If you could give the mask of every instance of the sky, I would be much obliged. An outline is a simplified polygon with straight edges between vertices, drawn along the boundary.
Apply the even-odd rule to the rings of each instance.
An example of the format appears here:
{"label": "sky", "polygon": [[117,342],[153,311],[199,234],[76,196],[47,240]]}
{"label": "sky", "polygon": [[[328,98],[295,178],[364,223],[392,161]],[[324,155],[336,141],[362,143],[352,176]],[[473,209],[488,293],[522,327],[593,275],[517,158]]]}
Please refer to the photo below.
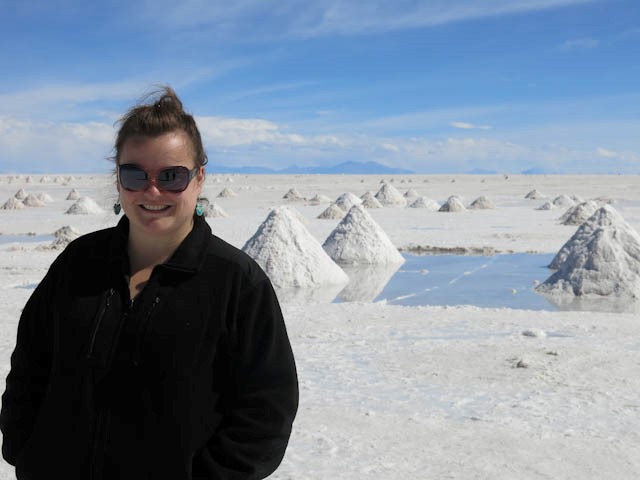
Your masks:
{"label": "sky", "polygon": [[159,0],[86,2],[69,0],[25,1],[0,0],[0,173],[83,173],[112,171],[113,140],[121,115],[158,85],[171,85],[198,122],[211,165],[281,168],[335,165],[344,161],[373,162],[422,173],[519,172],[640,174],[640,3],[636,0],[281,0],[275,1]]}

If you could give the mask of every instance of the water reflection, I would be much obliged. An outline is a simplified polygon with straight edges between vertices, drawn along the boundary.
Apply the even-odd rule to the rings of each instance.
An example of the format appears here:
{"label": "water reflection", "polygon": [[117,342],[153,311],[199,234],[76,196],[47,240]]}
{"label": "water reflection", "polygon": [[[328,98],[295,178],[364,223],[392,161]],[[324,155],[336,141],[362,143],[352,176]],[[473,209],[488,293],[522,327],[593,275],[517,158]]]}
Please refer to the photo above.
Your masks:
{"label": "water reflection", "polygon": [[390,265],[363,265],[341,266],[349,278],[349,282],[345,288],[339,293],[337,301],[348,302],[373,302],[383,291],[385,287],[393,276],[398,271],[402,264],[392,264]]}
{"label": "water reflection", "polygon": [[336,299],[336,297],[343,287],[343,285],[325,285],[323,286],[306,288],[282,287],[274,287],[279,300],[282,303],[306,304],[313,303],[330,303]]}
{"label": "water reflection", "polygon": [[578,297],[571,295],[550,295],[541,293],[541,295],[554,305],[558,310],[567,311],[584,311],[614,313],[632,313],[636,314],[640,313],[640,301],[636,299],[625,297]]}

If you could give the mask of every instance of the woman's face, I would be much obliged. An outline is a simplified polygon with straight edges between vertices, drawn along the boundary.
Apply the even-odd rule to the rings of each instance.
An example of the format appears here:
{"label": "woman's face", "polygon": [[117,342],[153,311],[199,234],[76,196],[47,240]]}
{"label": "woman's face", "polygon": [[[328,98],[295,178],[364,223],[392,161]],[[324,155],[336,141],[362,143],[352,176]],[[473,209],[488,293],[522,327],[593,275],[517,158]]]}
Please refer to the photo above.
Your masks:
{"label": "woman's face", "polygon": [[190,232],[197,199],[201,191],[205,170],[201,166],[184,191],[174,192],[159,189],[157,180],[158,172],[166,168],[182,166],[191,171],[196,166],[190,140],[185,132],[179,130],[166,133],[156,137],[140,136],[133,136],[127,139],[122,148],[118,164],[122,166],[128,164],[136,165],[147,173],[149,181],[145,188],[139,191],[134,191],[123,188],[119,178],[118,185],[121,205],[130,222],[130,232],[137,235],[180,241]]}

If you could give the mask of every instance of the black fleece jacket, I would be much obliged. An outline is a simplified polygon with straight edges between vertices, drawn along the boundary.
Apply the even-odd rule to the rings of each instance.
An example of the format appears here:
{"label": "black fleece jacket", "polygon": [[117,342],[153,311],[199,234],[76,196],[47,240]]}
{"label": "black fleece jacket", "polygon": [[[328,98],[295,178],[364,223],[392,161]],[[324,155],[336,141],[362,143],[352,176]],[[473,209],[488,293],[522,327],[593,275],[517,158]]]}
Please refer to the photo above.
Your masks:
{"label": "black fleece jacket", "polygon": [[15,466],[18,480],[61,478],[68,480],[219,479],[263,479],[277,468],[285,451],[299,402],[295,364],[280,308],[268,277],[250,257],[213,235],[206,221],[196,216],[194,228],[167,263],[155,267],[142,293],[131,303],[126,278],[129,264],[126,251],[129,222],[125,216],[116,227],[88,234],[72,242],[57,258],[30,298],[21,316],[0,416],[4,458]]}

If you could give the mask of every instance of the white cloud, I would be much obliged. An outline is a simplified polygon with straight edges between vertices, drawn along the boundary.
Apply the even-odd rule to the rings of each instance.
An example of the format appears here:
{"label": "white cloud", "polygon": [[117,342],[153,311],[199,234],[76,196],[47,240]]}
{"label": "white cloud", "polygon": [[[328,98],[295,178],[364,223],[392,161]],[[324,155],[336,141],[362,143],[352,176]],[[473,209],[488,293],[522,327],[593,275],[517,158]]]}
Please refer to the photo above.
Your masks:
{"label": "white cloud", "polygon": [[614,158],[618,156],[616,152],[600,147],[598,148],[597,149],[597,154],[602,157],[609,158]]}
{"label": "white cloud", "polygon": [[564,51],[592,49],[598,47],[600,42],[596,39],[592,38],[579,38],[565,41],[559,48]]}
{"label": "white cloud", "polygon": [[488,130],[492,128],[491,126],[487,125],[476,125],[471,123],[465,122],[454,121],[449,124],[453,127],[460,129],[473,129]]}
{"label": "white cloud", "polygon": [[257,0],[237,0],[231,3],[220,0],[186,0],[178,3],[167,0],[147,0],[139,9],[145,24],[161,23],[163,27],[180,30],[208,27],[210,34],[227,38],[255,39],[269,37],[314,37],[339,34],[346,35],[391,31],[404,29],[435,26],[449,23],[560,7],[589,2],[593,0],[481,0],[433,1],[425,2],[410,0],[391,2],[387,0],[319,0],[312,2],[303,2],[299,0],[281,0],[276,3]]}

